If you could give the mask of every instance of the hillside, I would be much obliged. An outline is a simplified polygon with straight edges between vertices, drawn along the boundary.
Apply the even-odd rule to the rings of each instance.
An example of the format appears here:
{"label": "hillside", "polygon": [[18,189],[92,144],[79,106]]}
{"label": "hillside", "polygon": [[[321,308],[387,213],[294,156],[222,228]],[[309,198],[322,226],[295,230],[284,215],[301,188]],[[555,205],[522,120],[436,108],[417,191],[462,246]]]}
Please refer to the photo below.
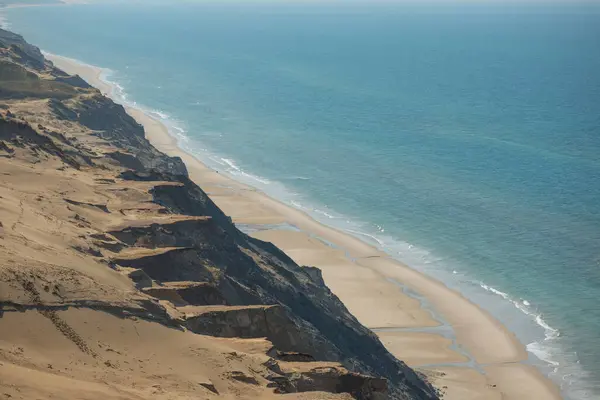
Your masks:
{"label": "hillside", "polygon": [[316,268],[299,266],[272,244],[253,239],[238,230],[201,188],[190,180],[182,160],[161,154],[144,138],[144,129],[122,108],[80,79],[58,70],[21,37],[0,29],[0,396],[13,399],[52,398],[60,399],[225,398],[284,398],[437,399],[434,389],[406,365],[389,354],[374,334],[360,324],[326,286]]}

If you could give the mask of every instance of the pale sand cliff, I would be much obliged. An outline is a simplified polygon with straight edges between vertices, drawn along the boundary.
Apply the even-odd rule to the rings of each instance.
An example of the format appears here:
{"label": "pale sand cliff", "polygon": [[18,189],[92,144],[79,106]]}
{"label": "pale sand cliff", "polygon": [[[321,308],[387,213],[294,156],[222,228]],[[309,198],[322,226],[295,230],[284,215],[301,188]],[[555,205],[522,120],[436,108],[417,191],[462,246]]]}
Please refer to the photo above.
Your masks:
{"label": "pale sand cliff", "polygon": [[66,74],[44,59],[38,48],[25,42],[21,36],[0,29],[0,398],[17,400],[42,399],[208,399],[225,398],[268,399],[272,398],[384,400],[434,400],[440,396],[424,378],[389,353],[375,334],[362,325],[324,283],[319,269],[300,266],[274,245],[241,233],[200,187],[190,180],[183,160],[160,153],[145,137],[144,129],[123,109],[79,77]]}
{"label": "pale sand cliff", "polygon": [[[352,236],[321,224],[302,212],[279,202],[250,187],[208,168],[197,159],[181,150],[164,125],[137,109],[128,108],[128,112],[145,127],[147,137],[155,147],[171,156],[179,156],[187,165],[191,179],[203,188],[214,202],[237,223],[264,226],[252,236],[274,243],[300,265],[311,265],[321,269],[326,283],[361,323],[375,331],[389,351],[409,365],[425,372],[444,393],[444,399],[518,399],[547,400],[561,398],[558,389],[534,367],[524,362],[527,358],[526,350],[513,334],[486,312],[446,286],[394,260],[384,253]],[[71,74],[77,74],[109,96],[112,92],[111,86],[101,80],[102,70],[64,57],[48,55],[55,65]],[[405,294],[394,281],[422,295],[454,330],[456,337],[456,345],[465,350],[467,355],[455,351],[450,339],[426,330],[441,324],[417,300]],[[299,231],[271,229],[266,225],[287,224],[297,227]]]}

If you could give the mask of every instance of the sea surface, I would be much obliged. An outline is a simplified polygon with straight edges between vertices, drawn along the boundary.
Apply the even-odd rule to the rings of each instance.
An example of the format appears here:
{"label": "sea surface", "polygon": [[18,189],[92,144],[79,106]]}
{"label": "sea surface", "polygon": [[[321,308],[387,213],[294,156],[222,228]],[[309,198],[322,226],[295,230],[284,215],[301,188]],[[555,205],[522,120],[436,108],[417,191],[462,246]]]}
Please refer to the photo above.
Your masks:
{"label": "sea surface", "polygon": [[530,360],[560,385],[566,399],[600,399],[600,5],[566,3],[562,5],[459,5],[446,3],[433,7],[353,2],[310,4],[195,3],[139,3],[17,8],[5,11],[10,27],[44,50],[110,69],[106,78],[119,86],[116,94],[121,102],[142,107],[167,124],[185,148],[216,169],[228,173],[325,222],[370,241],[412,267],[436,277],[481,305],[515,332],[531,353]]}

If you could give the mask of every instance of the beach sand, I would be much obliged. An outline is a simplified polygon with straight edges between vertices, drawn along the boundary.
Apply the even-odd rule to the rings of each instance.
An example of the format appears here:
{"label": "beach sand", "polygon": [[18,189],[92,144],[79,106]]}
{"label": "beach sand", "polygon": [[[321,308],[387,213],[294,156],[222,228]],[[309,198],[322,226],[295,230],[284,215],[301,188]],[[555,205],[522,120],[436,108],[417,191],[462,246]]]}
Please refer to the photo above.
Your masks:
{"label": "beach sand", "polygon": [[[558,388],[533,366],[526,363],[528,354],[523,344],[496,319],[460,294],[448,288],[443,284],[400,263],[381,251],[355,237],[320,223],[303,213],[227,176],[205,166],[202,162],[180,149],[163,124],[138,109],[127,107],[128,112],[145,127],[147,137],[155,147],[169,155],[181,157],[187,165],[191,179],[204,189],[215,203],[238,224],[246,224],[256,228],[254,237],[274,243],[299,264],[315,266],[322,270],[325,282],[362,324],[377,332],[387,349],[400,359],[429,376],[432,382],[445,393],[444,399],[451,400],[487,399],[542,400],[561,399]],[[109,96],[114,89],[102,80],[103,70],[60,56],[45,54],[58,67],[72,74],[77,74]],[[441,320],[436,317],[416,299],[405,293],[404,288],[423,296]],[[272,225],[290,225],[297,229],[273,229]],[[450,326],[454,335],[447,335]]]}

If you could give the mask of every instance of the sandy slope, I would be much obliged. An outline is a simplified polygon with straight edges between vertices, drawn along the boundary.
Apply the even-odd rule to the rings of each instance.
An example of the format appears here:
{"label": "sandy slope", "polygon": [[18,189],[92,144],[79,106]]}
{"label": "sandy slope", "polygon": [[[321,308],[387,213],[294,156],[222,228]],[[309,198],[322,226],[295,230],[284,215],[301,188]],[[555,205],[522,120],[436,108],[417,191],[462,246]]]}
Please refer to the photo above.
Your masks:
{"label": "sandy slope", "polygon": [[[147,312],[141,305],[151,299],[137,290],[127,276],[106,266],[95,257],[85,254],[90,243],[84,238],[94,227],[102,229],[124,223],[124,217],[99,210],[94,204],[102,204],[113,209],[129,209],[145,197],[142,190],[126,198],[117,195],[119,187],[107,192],[105,182],[112,174],[103,170],[81,171],[66,169],[60,160],[41,156],[37,161],[27,150],[16,147],[12,157],[0,157],[0,219],[2,226],[0,239],[0,399],[69,399],[214,398],[270,398],[274,396],[263,378],[266,342],[260,346],[254,341],[215,338],[198,335],[135,316],[137,312]],[[257,383],[250,385],[235,378],[237,376],[256,377]],[[22,112],[34,109],[37,104],[28,104],[26,108],[12,107]],[[320,398],[332,398],[324,393]]]}
{"label": "sandy slope", "polygon": [[[185,177],[182,162],[159,153],[143,139],[143,130],[123,110],[82,81],[51,68],[36,49],[10,33],[0,30],[0,213],[0,399],[140,399],[281,398],[315,399],[352,398],[379,399],[386,395],[386,380],[349,371],[335,361],[345,362],[342,339],[333,344],[325,327],[337,324],[364,346],[371,346],[405,384],[397,390],[408,398],[434,398],[433,390],[387,352],[365,328],[359,325],[328,290],[275,248],[240,234],[207,197]],[[294,288],[313,297],[305,298],[303,307],[315,311],[310,323],[295,314],[300,308],[284,302],[294,297]],[[370,361],[358,352],[349,352],[353,365],[366,370]],[[186,206],[199,214],[179,212]],[[316,354],[297,354],[296,347]]]}
{"label": "sandy slope", "polygon": [[[53,328],[52,322],[35,311],[20,313],[7,313],[2,324],[10,324],[12,328],[0,331],[0,397],[5,398],[42,399],[139,399],[154,398],[158,399],[239,398],[275,398],[273,391],[265,388],[266,382],[254,372],[262,369],[263,356],[241,353],[247,349],[243,342],[235,339],[216,339],[176,330],[149,321],[125,319],[100,311],[71,309],[57,313],[77,333],[88,349],[87,354],[79,350],[74,342]],[[260,384],[247,384],[233,378],[235,372],[256,377]],[[323,393],[319,398],[334,398],[334,396]]]}
{"label": "sandy slope", "polygon": [[[44,144],[30,146],[31,130],[18,131],[18,121],[7,128],[4,118],[0,128],[0,139],[6,139],[7,129],[17,130],[13,140],[0,153],[0,399],[122,399],[275,398],[275,393],[264,377],[272,374],[264,364],[271,358],[265,354],[273,345],[264,339],[215,338],[196,334],[170,323],[163,307],[156,300],[136,288],[127,274],[131,269],[109,266],[93,244],[98,232],[163,222],[192,219],[202,221],[205,217],[166,216],[159,213],[160,207],[152,203],[147,189],[155,183],[118,182],[110,163],[101,168],[69,168],[65,163],[66,158],[49,155]],[[43,131],[63,132],[64,138],[89,154],[100,154],[115,148],[100,141],[79,125],[52,119],[47,113],[45,101],[11,102],[11,111],[37,124],[45,123]],[[319,393],[285,395],[291,398],[349,398],[347,394]],[[317,369],[323,363],[310,363]]]}

